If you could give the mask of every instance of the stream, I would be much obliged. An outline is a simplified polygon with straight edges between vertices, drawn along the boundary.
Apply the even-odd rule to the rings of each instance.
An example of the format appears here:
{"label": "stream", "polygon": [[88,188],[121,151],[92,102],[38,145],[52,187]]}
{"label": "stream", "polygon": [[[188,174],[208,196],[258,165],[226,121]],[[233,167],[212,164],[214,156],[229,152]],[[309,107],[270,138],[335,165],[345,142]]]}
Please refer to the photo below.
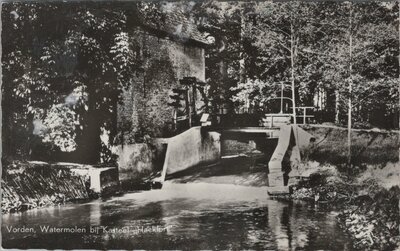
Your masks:
{"label": "stream", "polygon": [[334,211],[314,204],[274,200],[267,196],[267,187],[253,187],[229,184],[191,183],[175,183],[167,180],[162,189],[130,193],[119,196],[82,203],[74,203],[10,214],[2,215],[2,248],[17,248],[76,249],[80,248],[103,249],[225,249],[304,250],[352,250],[352,243],[346,234],[339,228]]}

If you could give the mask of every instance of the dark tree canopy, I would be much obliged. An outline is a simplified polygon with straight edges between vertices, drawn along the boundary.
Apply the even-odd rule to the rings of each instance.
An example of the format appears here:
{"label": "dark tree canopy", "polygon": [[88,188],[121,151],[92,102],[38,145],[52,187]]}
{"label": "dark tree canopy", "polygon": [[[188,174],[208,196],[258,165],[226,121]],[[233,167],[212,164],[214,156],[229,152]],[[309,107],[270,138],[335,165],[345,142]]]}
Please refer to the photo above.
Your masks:
{"label": "dark tree canopy", "polygon": [[[231,2],[203,1],[199,2],[168,2],[146,3],[137,2],[21,3],[5,3],[2,8],[3,118],[3,146],[5,156],[27,158],[33,154],[40,155],[52,151],[62,155],[79,147],[82,152],[89,151],[93,144],[102,148],[99,135],[104,132],[115,136],[115,111],[121,91],[128,86],[132,77],[143,69],[143,63],[134,32],[134,26],[143,25],[148,31],[162,27],[169,9],[179,8],[212,43],[205,51],[206,65],[206,79],[211,88],[208,93],[215,113],[224,108],[233,113],[246,106],[262,112],[274,108],[268,103],[270,98],[279,95],[280,85],[294,81],[296,89],[296,104],[302,106],[319,105],[316,115],[317,122],[335,122],[341,125],[346,125],[347,101],[350,97],[353,102],[353,119],[357,127],[398,128],[399,101],[398,82],[399,71],[398,6],[394,3],[367,2],[363,3],[319,2]],[[352,39],[352,72],[349,71],[349,39],[350,35]],[[90,162],[99,157],[87,154],[83,162]],[[353,84],[352,93],[348,91],[350,77]],[[284,95],[289,96],[291,91],[285,90]],[[113,161],[109,153],[107,161]],[[292,66],[295,73],[291,77]]]}

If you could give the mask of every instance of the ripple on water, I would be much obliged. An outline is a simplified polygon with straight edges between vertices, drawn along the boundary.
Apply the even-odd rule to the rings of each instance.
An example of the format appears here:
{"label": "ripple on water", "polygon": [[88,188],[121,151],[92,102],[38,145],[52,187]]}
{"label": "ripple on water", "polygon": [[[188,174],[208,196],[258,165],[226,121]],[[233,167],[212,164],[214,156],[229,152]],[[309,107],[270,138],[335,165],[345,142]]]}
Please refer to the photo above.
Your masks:
{"label": "ripple on water", "polygon": [[139,234],[135,235],[131,233],[119,234],[97,234],[75,235],[61,234],[11,235],[3,230],[3,246],[9,248],[46,248],[51,249],[62,248],[133,249],[241,249],[302,250],[343,250],[351,245],[348,239],[339,229],[335,220],[335,214],[325,212],[311,204],[298,205],[295,203],[272,200],[267,196],[267,187],[249,187],[225,184],[209,184],[205,183],[179,184],[166,182],[164,189],[127,194],[102,201],[98,200],[82,204],[70,204],[65,206],[22,213],[18,216],[3,216],[3,225],[24,226],[37,226],[43,224],[58,226],[63,225],[125,227],[157,226],[168,227],[168,232]]}

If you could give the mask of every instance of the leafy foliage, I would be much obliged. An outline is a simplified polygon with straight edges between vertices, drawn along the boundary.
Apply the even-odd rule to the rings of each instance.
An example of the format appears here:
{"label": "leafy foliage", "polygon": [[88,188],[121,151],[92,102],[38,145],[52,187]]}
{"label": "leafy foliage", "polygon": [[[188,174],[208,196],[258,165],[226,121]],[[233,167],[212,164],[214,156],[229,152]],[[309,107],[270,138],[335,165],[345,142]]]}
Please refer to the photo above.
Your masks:
{"label": "leafy foliage", "polygon": [[[3,94],[3,128],[5,156],[18,155],[23,158],[28,157],[34,147],[35,139],[38,134],[44,141],[63,151],[83,142],[95,140],[100,150],[100,126],[111,134],[115,133],[112,127],[116,107],[123,89],[128,88],[146,65],[144,52],[140,50],[140,30],[136,28],[141,23],[146,23],[149,29],[158,29],[168,13],[178,9],[191,18],[212,43],[206,50],[206,77],[210,88],[208,92],[215,113],[221,108],[228,108],[232,112],[238,107],[248,106],[263,110],[270,98],[279,95],[281,84],[287,84],[292,81],[291,70],[293,69],[297,105],[311,106],[321,91],[327,96],[325,107],[321,107],[321,121],[334,121],[344,124],[347,111],[347,100],[351,97],[353,104],[353,119],[356,125],[396,128],[399,108],[398,97],[399,52],[398,43],[398,5],[394,3],[369,2],[361,3],[337,2],[230,2],[204,1],[200,2],[140,2],[133,4],[117,3],[5,3],[2,9],[3,23],[2,58],[4,76],[2,90]],[[353,39],[351,59],[349,56],[349,37]],[[78,90],[85,92],[76,101],[74,93]],[[33,133],[38,125],[43,126],[40,134]],[[60,135],[64,135],[69,143],[59,142]],[[350,78],[354,84],[351,94],[348,89]],[[83,152],[93,147],[83,144]],[[290,96],[290,90],[285,89],[284,94]],[[65,112],[65,116],[52,113]],[[52,126],[49,121],[59,121]]]}
{"label": "leafy foliage", "polygon": [[[367,123],[381,127],[397,127],[396,117],[399,110],[398,94],[398,23],[397,18],[398,6],[394,3],[383,3],[373,2],[361,3],[317,2],[259,2],[255,3],[223,2],[207,2],[202,4],[207,18],[200,19],[205,24],[205,30],[216,38],[215,47],[221,46],[222,49],[209,52],[209,75],[212,85],[220,92],[218,86],[226,86],[229,90],[226,96],[240,106],[247,104],[257,105],[265,96],[276,95],[280,89],[276,86],[290,83],[291,57],[294,61],[294,76],[297,106],[312,106],[319,91],[327,93],[326,106],[321,108],[328,112],[321,120],[326,121],[333,121],[335,112],[338,116],[338,123],[346,123],[347,103],[349,96],[348,86],[351,77],[353,84],[351,95],[353,103],[353,120],[358,123]],[[217,58],[229,67],[235,67],[223,76],[222,71],[215,66],[219,63]],[[349,40],[352,36],[352,57],[350,58]],[[238,62],[242,61],[245,69],[240,69]],[[286,91],[285,96],[291,96],[290,91]],[[352,72],[348,71],[351,62]],[[257,82],[260,86],[251,86]],[[268,90],[277,90],[272,93]]]}
{"label": "leafy foliage", "polygon": [[[3,107],[7,107],[6,112],[5,134],[9,135],[8,142],[16,144],[10,147],[9,155],[13,153],[15,148],[23,148],[19,144],[25,142],[13,139],[17,134],[30,135],[35,128],[32,121],[45,127],[38,135],[42,137],[43,141],[51,143],[62,151],[73,151],[76,147],[77,141],[85,140],[91,131],[97,131],[96,127],[104,123],[109,126],[117,102],[118,96],[122,89],[127,87],[137,68],[135,41],[129,38],[127,26],[128,16],[134,13],[134,8],[125,8],[121,6],[109,8],[92,3],[67,5],[56,3],[43,4],[29,3],[9,3],[3,8],[4,20],[4,30],[9,34],[3,42],[4,83],[3,92],[11,94],[4,96]],[[81,92],[80,97],[76,92]],[[33,147],[28,143],[28,148]]]}

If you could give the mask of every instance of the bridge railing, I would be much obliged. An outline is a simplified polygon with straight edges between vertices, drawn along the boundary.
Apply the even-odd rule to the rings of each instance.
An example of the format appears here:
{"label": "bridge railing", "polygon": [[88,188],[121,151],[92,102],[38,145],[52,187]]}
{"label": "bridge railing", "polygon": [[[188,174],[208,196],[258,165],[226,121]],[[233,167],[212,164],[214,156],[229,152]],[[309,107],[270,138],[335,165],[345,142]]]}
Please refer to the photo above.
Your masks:
{"label": "bridge railing", "polygon": [[[259,109],[254,109],[245,108],[241,109],[236,109],[230,114],[227,109],[219,111],[218,113],[210,114],[209,119],[210,123],[214,126],[231,127],[266,127],[270,128],[274,127],[278,127],[283,124],[288,124],[293,123],[293,114],[290,110],[285,113],[266,113]],[[191,115],[191,125],[188,124],[189,120],[188,115],[178,116],[174,116],[174,123],[176,126],[177,131],[183,131],[193,126],[197,126],[202,124],[200,121],[202,114]],[[313,123],[314,118],[313,111],[316,107],[308,106],[303,106],[299,107],[296,107],[296,117],[299,122],[303,124]]]}

